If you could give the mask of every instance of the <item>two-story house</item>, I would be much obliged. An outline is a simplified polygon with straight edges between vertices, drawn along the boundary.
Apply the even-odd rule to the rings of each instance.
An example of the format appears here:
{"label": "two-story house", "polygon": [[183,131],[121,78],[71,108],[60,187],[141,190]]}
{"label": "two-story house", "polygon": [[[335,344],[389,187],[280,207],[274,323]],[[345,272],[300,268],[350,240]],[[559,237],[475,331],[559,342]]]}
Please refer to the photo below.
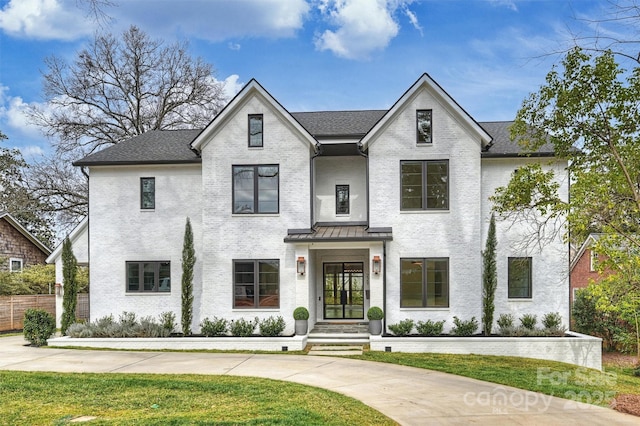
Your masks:
{"label": "two-story house", "polygon": [[[303,112],[292,114],[255,80],[250,81],[204,130],[152,131],[86,157],[74,164],[90,169],[89,248],[91,263],[91,319],[132,310],[141,316],[181,311],[181,255],[186,218],[191,220],[197,259],[194,276],[194,331],[203,318],[216,316],[228,319],[282,316],[288,321],[287,332],[293,333],[292,311],[299,305],[310,310],[310,321],[365,321],[368,307],[383,307],[388,325],[410,317],[416,320],[446,320],[445,329],[451,328],[453,315],[462,319],[481,318],[482,258],[491,209],[489,199],[496,187],[507,183],[515,168],[528,162],[542,162],[545,167],[554,167],[563,176],[565,164],[553,161],[552,151],[521,157],[518,146],[509,141],[507,122],[478,123],[425,73],[387,110]],[[540,252],[529,252],[519,243],[526,228],[514,224],[498,223],[498,284],[495,313],[558,313],[569,323],[568,247],[559,239]],[[568,191],[568,178],[561,181],[564,196]]]}

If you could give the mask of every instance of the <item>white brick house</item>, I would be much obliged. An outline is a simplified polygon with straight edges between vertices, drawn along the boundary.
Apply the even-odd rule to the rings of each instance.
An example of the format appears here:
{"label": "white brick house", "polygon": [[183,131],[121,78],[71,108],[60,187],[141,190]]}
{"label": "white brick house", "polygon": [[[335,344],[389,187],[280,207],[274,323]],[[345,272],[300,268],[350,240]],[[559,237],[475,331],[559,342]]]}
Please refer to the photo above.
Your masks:
{"label": "white brick house", "polygon": [[[562,172],[565,165],[554,160],[551,151],[523,157],[508,138],[508,122],[477,123],[436,83],[424,73],[389,110],[310,112],[290,113],[253,79],[204,130],[152,131],[89,156],[74,164],[90,169],[89,228],[91,319],[130,310],[142,316],[181,311],[181,255],[186,217],[193,225],[197,260],[194,278],[194,331],[202,319],[215,316],[227,319],[282,316],[288,321],[286,333],[293,333],[292,311],[298,306],[308,307],[311,321],[365,321],[368,307],[383,307],[388,325],[406,318],[446,320],[445,329],[451,328],[453,315],[462,319],[481,318],[482,251],[487,232],[491,206],[488,199],[496,187],[507,183],[512,172],[525,162],[539,161]],[[525,252],[517,243],[523,230],[518,227],[498,224],[498,286],[495,315],[559,312],[567,325],[569,316],[568,247],[559,239],[546,246],[543,252]],[[561,182],[565,197],[568,192],[568,178]]]}

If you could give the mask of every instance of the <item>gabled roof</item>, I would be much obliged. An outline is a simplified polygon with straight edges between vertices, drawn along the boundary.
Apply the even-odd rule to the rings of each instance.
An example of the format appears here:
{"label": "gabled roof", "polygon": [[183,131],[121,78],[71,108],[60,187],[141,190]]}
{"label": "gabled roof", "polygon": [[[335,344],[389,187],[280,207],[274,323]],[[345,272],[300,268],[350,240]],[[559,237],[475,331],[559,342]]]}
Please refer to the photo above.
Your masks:
{"label": "gabled roof", "polygon": [[596,233],[592,233],[587,237],[574,257],[571,261],[570,266],[570,271],[572,271],[579,260],[584,254],[585,251],[589,248],[601,238],[603,234]]}
{"label": "gabled roof", "polygon": [[308,141],[311,146],[315,146],[317,142],[309,132],[269,93],[253,78],[243,88],[223,109],[195,139],[191,144],[192,149],[201,151],[204,146],[218,131],[231,116],[253,95],[260,97],[264,100],[291,125],[292,128]]}
{"label": "gabled roof", "polygon": [[[76,241],[79,236],[87,229],[88,225],[88,217],[86,217],[69,233],[68,237],[72,243]],[[45,262],[50,264],[55,263],[58,258],[62,255],[62,248],[64,241],[64,239],[46,259]]]}
{"label": "gabled roof", "polygon": [[492,140],[492,136],[485,131],[449,94],[426,73],[424,73],[400,98],[374,126],[361,141],[365,150],[373,140],[400,111],[419,91],[425,89],[441,101],[444,106],[464,125],[472,132],[476,134],[481,141],[483,148],[489,145]]}
{"label": "gabled roof", "polygon": [[51,249],[50,249],[38,239],[33,235],[16,220],[12,215],[7,212],[0,212],[0,219],[4,219],[26,238],[31,242],[39,249],[43,252],[48,255],[51,253]]}

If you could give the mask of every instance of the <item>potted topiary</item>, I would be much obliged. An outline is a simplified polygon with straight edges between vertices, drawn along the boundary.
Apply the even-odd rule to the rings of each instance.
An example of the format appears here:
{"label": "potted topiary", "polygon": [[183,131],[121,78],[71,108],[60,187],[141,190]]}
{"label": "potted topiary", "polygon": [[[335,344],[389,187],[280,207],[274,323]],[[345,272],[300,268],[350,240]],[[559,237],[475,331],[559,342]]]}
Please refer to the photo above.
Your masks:
{"label": "potted topiary", "polygon": [[294,309],[293,315],[295,322],[295,335],[303,335],[307,334],[309,313],[307,308],[301,306]]}
{"label": "potted topiary", "polygon": [[380,335],[382,331],[382,319],[384,318],[384,314],[382,309],[376,306],[373,306],[368,309],[367,313],[367,317],[369,321],[369,333],[373,335]]}

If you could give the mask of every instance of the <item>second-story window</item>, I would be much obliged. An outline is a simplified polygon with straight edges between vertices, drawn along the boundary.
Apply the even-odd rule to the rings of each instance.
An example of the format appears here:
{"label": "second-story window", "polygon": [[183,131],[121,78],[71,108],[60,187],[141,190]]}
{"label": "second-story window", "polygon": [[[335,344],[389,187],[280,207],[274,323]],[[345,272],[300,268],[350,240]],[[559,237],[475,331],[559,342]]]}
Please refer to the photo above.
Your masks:
{"label": "second-story window", "polygon": [[263,147],[263,114],[251,114],[249,117],[248,147]]}
{"label": "second-story window", "polygon": [[350,210],[349,209],[349,185],[336,185],[336,214],[340,215],[343,214],[349,214]]}
{"label": "second-story window", "polygon": [[141,192],[141,209],[155,209],[155,178],[151,177],[144,177],[140,178]]}
{"label": "second-story window", "polygon": [[432,110],[417,110],[416,114],[417,130],[417,143],[422,144],[428,144],[432,143]]}
{"label": "second-story window", "polygon": [[238,214],[275,213],[279,213],[279,165],[237,165],[233,167],[233,213]]}
{"label": "second-story window", "polygon": [[427,160],[423,161],[401,161],[401,210],[448,210],[449,206],[448,160]]}

